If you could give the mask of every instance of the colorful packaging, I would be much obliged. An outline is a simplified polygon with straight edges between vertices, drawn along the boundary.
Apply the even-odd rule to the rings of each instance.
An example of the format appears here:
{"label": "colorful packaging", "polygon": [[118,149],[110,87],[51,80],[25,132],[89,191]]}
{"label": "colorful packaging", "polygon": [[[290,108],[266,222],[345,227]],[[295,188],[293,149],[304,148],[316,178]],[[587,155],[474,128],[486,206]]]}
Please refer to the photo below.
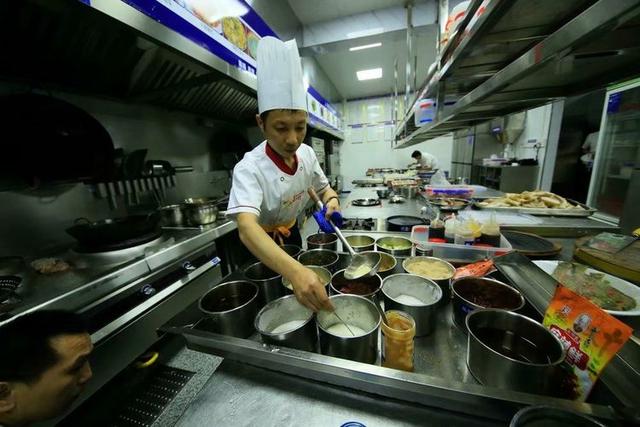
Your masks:
{"label": "colorful packaging", "polygon": [[566,397],[581,401],[585,401],[601,372],[632,334],[632,329],[585,298],[563,286],[559,285],[545,313],[543,323],[563,344],[567,352],[565,361],[569,368],[568,378],[562,382]]}
{"label": "colorful packaging", "polygon": [[465,265],[457,268],[455,273],[452,279],[458,279],[460,278],[473,276],[474,277],[482,277],[487,275],[495,271],[494,264],[493,260],[489,259]]}

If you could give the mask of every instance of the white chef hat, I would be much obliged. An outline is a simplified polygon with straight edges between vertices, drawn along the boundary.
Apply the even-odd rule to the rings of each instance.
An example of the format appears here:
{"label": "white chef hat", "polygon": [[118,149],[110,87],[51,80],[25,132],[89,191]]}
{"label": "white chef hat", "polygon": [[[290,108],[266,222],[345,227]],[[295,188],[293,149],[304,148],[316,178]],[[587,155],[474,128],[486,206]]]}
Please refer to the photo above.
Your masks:
{"label": "white chef hat", "polygon": [[306,92],[304,84],[300,57],[295,39],[285,42],[269,36],[261,39],[258,46],[257,57],[257,81],[259,113],[275,109],[290,109],[307,111]]}

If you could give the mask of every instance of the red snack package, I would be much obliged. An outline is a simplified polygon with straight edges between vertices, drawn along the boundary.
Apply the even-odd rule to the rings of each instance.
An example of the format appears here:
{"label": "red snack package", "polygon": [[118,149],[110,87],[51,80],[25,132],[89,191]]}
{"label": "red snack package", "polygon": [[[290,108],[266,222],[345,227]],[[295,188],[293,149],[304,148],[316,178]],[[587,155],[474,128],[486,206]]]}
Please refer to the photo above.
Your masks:
{"label": "red snack package", "polygon": [[482,277],[495,271],[493,260],[486,260],[480,261],[457,268],[455,273],[452,279],[458,279],[460,278],[473,276],[474,277]]}

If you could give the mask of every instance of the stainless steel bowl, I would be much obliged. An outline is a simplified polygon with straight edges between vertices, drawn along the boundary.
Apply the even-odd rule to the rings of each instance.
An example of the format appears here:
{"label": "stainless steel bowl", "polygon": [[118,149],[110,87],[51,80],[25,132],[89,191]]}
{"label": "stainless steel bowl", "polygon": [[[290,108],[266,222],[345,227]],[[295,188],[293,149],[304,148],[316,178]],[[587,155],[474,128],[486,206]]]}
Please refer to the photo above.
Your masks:
{"label": "stainless steel bowl", "polygon": [[[384,298],[386,310],[396,310],[403,311],[411,315],[415,321],[416,325],[416,336],[426,336],[433,332],[435,324],[435,314],[440,301],[442,298],[442,289],[433,281],[420,276],[403,273],[389,276],[383,280],[382,291]],[[419,301],[409,301],[410,297]]]}
{"label": "stainless steel bowl", "polygon": [[[377,274],[372,276],[349,280],[344,277],[345,268],[333,274],[330,285],[331,292],[334,294],[342,294],[357,295],[369,298],[374,298],[379,291],[382,285],[382,278]],[[348,287],[348,291],[344,289]]]}
{"label": "stainless steel bowl", "polygon": [[187,224],[194,226],[199,226],[212,223],[216,221],[218,213],[218,209],[214,203],[202,204],[194,203],[192,204],[184,204],[183,206],[184,214]]}
{"label": "stainless steel bowl", "polygon": [[[456,270],[454,266],[443,260],[435,257],[421,256],[414,256],[405,259],[402,263],[402,267],[406,273],[420,275],[437,283],[441,288],[443,293],[442,304],[447,304],[451,299],[451,279],[454,275]],[[433,262],[437,262],[445,267],[449,273],[446,278],[417,274],[415,271],[412,271],[411,264],[414,262],[419,262],[420,260],[424,260]]]}
{"label": "stainless steel bowl", "polygon": [[583,414],[563,409],[547,406],[529,406],[518,411],[511,420],[509,427],[537,427],[541,426],[550,427],[605,427],[605,425]]}
{"label": "stainless steel bowl", "polygon": [[310,235],[306,238],[308,250],[317,249],[324,249],[333,251],[337,251],[338,247],[338,239],[336,235],[331,233],[318,233]]}
{"label": "stainless steel bowl", "polygon": [[257,262],[252,264],[244,270],[244,276],[249,280],[258,286],[260,298],[259,299],[260,307],[264,306],[267,303],[285,295],[284,289],[281,285],[281,275],[268,268],[266,265],[261,262]]}
{"label": "stainless steel bowl", "polygon": [[159,208],[158,211],[160,218],[160,222],[162,226],[179,226],[183,225],[184,221],[184,217],[183,213],[182,206],[177,204],[164,206]]}
{"label": "stainless steel bowl", "polygon": [[379,341],[380,316],[373,302],[366,298],[354,295],[333,295],[330,299],[338,315],[350,326],[355,326],[364,332],[364,334],[355,336],[341,336],[329,330],[342,322],[332,312],[324,311],[319,311],[316,318],[319,327],[320,347],[322,354],[356,361],[364,363],[376,363]]}
{"label": "stainless steel bowl", "polygon": [[199,309],[210,319],[206,324],[212,332],[243,338],[249,337],[254,331],[254,321],[258,308],[258,289],[255,284],[245,281],[233,281],[220,284],[206,293],[199,301]]}
{"label": "stainless steel bowl", "polygon": [[522,315],[498,309],[481,309],[471,313],[465,318],[468,331],[467,365],[471,373],[481,384],[502,389],[541,394],[551,394],[557,387],[555,381],[559,376],[557,370],[565,358],[565,351],[561,342],[544,326]]}
{"label": "stainless steel bowl", "polygon": [[363,235],[352,235],[344,237],[355,252],[359,252],[374,251],[375,239],[369,236]]}
{"label": "stainless steel bowl", "polygon": [[493,308],[511,311],[516,311],[522,308],[525,303],[525,299],[519,291],[512,287],[495,279],[475,277],[465,277],[454,281],[452,284],[453,302],[453,318],[455,323],[466,332],[465,321],[466,316],[471,312],[478,309],[487,308]]}
{"label": "stainless steel bowl", "polygon": [[314,312],[300,304],[294,295],[288,295],[270,302],[259,312],[255,319],[255,328],[261,335],[263,342],[312,352],[316,351],[318,338],[316,322],[313,322]]}
{"label": "stainless steel bowl", "polygon": [[339,257],[337,253],[333,251],[324,249],[314,249],[304,252],[298,256],[298,261],[302,264],[307,266],[311,266],[311,265],[323,267],[333,272],[339,259]]}
{"label": "stainless steel bowl", "polygon": [[397,260],[394,256],[389,254],[385,252],[373,251],[367,251],[360,253],[364,255],[370,252],[375,252],[380,254],[381,258],[377,274],[383,278],[393,273],[397,265]]}
{"label": "stainless steel bowl", "polygon": [[[383,237],[376,240],[376,249],[381,252],[385,252],[395,256],[407,256],[411,255],[412,246],[412,242],[408,239],[402,237],[392,236],[387,237]],[[393,248],[397,246],[401,246],[402,248],[395,249]]]}
{"label": "stainless steel bowl", "polygon": [[[315,272],[318,277],[325,287],[328,292],[328,286],[331,280],[332,275],[330,271],[323,267],[316,266],[310,265],[305,266]],[[283,277],[282,280],[282,284],[286,289],[285,293],[293,293],[293,288],[291,282],[287,279]]]}
{"label": "stainless steel bowl", "polygon": [[406,198],[402,196],[399,195],[395,195],[390,198],[390,203],[402,203],[406,202]]}

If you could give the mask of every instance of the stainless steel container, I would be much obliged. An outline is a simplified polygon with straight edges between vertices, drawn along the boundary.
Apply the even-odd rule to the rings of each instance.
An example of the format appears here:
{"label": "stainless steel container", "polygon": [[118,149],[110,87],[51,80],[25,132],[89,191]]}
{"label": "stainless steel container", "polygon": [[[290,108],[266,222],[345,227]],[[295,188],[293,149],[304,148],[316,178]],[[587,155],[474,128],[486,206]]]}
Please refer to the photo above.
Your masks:
{"label": "stainless steel container", "polygon": [[557,370],[565,357],[565,351],[560,341],[542,325],[522,315],[498,309],[482,309],[471,313],[465,318],[468,331],[467,365],[471,373],[481,384],[502,389],[541,394],[551,394],[557,387],[556,381],[559,377]]}
{"label": "stainless steel container", "polygon": [[286,244],[282,246],[281,247],[287,254],[293,258],[297,258],[300,254],[302,250],[299,246],[290,244]]}
{"label": "stainless steel container", "polygon": [[377,189],[376,192],[379,198],[382,199],[386,199],[388,198],[390,194],[390,190],[386,189]]}
{"label": "stainless steel container", "polygon": [[323,267],[333,272],[339,259],[339,257],[337,253],[333,251],[324,249],[314,249],[304,252],[298,256],[298,261],[302,264],[308,266],[313,265]]}
{"label": "stainless steel container", "polygon": [[383,280],[382,288],[385,304],[385,310],[396,310],[403,311],[411,315],[415,321],[416,327],[416,336],[426,336],[433,332],[435,324],[435,316],[437,308],[442,297],[442,289],[433,281],[420,276],[403,273],[389,276]]}
{"label": "stainless steel container", "polygon": [[352,235],[350,236],[346,236],[346,240],[355,252],[360,253],[358,252],[374,251],[375,239],[369,236],[363,235]]}
{"label": "stainless steel container", "polygon": [[184,217],[181,205],[176,204],[164,206],[159,208],[158,211],[160,218],[160,222],[162,226],[182,226],[184,222]]}
{"label": "stainless steel container", "polygon": [[[315,272],[318,277],[325,287],[328,293],[328,286],[331,280],[332,275],[330,271],[323,267],[309,265],[305,266]],[[292,283],[287,279],[283,277],[282,279],[282,283],[285,288],[285,293],[289,294],[293,293]]]}
{"label": "stainless steel container", "polygon": [[359,279],[349,280],[344,277],[345,268],[333,274],[330,285],[331,294],[343,294],[358,295],[367,298],[374,298],[379,291],[382,285],[382,278],[377,274],[372,276],[357,278]]}
{"label": "stainless steel container", "polygon": [[338,251],[338,239],[336,235],[331,233],[317,233],[308,236],[306,240],[308,250],[317,249],[322,249],[334,251]]}
{"label": "stainless steel container", "polygon": [[380,260],[379,268],[377,274],[382,278],[386,277],[392,274],[397,265],[397,261],[395,257],[389,254],[384,252],[374,251],[361,252],[364,256],[367,253],[372,252],[379,253],[381,257],[381,262]]}
{"label": "stainless steel container", "polygon": [[314,312],[299,303],[294,295],[288,295],[270,302],[259,312],[255,319],[255,328],[261,335],[263,342],[271,344],[294,348],[306,351],[315,352],[317,348],[318,336],[316,322],[313,320]]}
{"label": "stainless steel container", "polygon": [[258,286],[260,295],[259,302],[261,307],[265,304],[278,298],[285,295],[285,291],[281,284],[281,275],[273,271],[261,262],[257,262],[244,269],[244,276],[249,280]]}
{"label": "stainless steel container", "polygon": [[214,203],[206,203],[202,204],[196,203],[184,204],[183,209],[187,224],[193,226],[199,226],[212,223],[216,221],[218,213],[218,209]]}
{"label": "stainless steel container", "polygon": [[[451,280],[454,275],[456,270],[454,266],[447,262],[439,258],[423,256],[415,256],[413,257],[407,258],[403,261],[402,266],[405,272],[418,275],[434,281],[439,285],[443,293],[443,297],[441,301],[441,305],[446,305],[451,299]],[[412,263],[421,261],[432,262],[436,262],[447,270],[447,275],[441,276],[430,274],[419,274],[411,267]]]}
{"label": "stainless steel container", "polygon": [[563,409],[547,406],[529,406],[518,411],[511,420],[509,427],[534,427],[538,426],[553,427],[605,427],[605,425],[583,414]]}
{"label": "stainless steel container", "polygon": [[453,302],[453,318],[455,323],[466,332],[465,321],[466,316],[471,312],[478,309],[487,308],[496,308],[511,311],[515,311],[520,309],[525,305],[525,300],[521,293],[514,288],[504,283],[494,279],[474,277],[465,277],[454,281],[452,284]]}
{"label": "stainless steel container", "polygon": [[322,354],[356,361],[364,363],[376,363],[379,344],[379,336],[378,329],[380,325],[380,316],[372,301],[366,298],[354,295],[333,295],[330,299],[341,319],[350,326],[355,326],[364,333],[353,336],[338,335],[333,328],[342,323],[332,312],[320,311],[316,317],[319,329],[320,347]]}
{"label": "stainless steel container", "polygon": [[392,236],[387,237],[383,237],[376,240],[376,248],[378,251],[388,253],[394,256],[410,256],[412,248],[412,242],[408,239],[402,237]]}
{"label": "stainless steel container", "polygon": [[246,338],[254,333],[254,321],[258,308],[258,289],[255,284],[245,281],[234,281],[221,284],[207,292],[199,301],[199,308],[210,320],[204,323],[209,327],[212,332],[242,338]]}
{"label": "stainless steel container", "polygon": [[419,188],[415,185],[410,185],[412,186],[404,186],[399,188],[399,192],[401,196],[405,197],[407,199],[415,199],[417,196]]}

